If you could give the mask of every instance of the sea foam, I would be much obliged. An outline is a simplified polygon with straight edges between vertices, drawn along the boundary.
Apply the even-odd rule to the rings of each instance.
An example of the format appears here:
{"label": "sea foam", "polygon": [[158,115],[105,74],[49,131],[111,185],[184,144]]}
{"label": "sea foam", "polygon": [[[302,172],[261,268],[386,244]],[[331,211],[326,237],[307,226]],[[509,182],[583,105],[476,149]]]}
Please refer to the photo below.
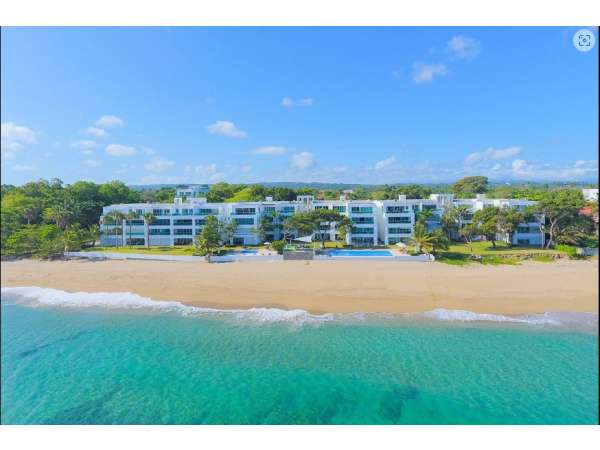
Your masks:
{"label": "sea foam", "polygon": [[262,323],[272,323],[283,322],[295,325],[312,324],[335,321],[342,321],[346,323],[363,323],[372,319],[386,322],[401,319],[421,319],[446,322],[489,322],[575,328],[597,333],[598,323],[598,313],[577,313],[551,312],[513,316],[438,308],[428,312],[395,314],[385,313],[337,313],[313,314],[301,309],[288,310],[275,308],[221,309],[191,306],[175,301],[156,300],[129,292],[100,293],[80,292],[68,292],[51,288],[31,287],[1,287],[2,297],[14,299],[20,304],[32,307],[97,308],[120,310],[136,310],[173,313],[188,317],[199,316],[209,316],[236,319],[242,321]]}

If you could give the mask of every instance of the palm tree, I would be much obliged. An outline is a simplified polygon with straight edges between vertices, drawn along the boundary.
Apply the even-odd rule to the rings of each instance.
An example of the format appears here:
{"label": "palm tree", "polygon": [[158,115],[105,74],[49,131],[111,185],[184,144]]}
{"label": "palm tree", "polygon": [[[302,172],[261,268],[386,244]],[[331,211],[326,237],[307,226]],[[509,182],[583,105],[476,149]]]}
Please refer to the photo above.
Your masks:
{"label": "palm tree", "polygon": [[150,239],[149,226],[155,219],[155,215],[151,212],[145,212],[143,215],[144,222],[146,235],[146,248],[150,248]]}
{"label": "palm tree", "polygon": [[465,216],[471,213],[471,211],[469,207],[465,205],[459,205],[454,208],[455,213],[459,231],[460,233],[460,230],[463,226],[464,225],[463,221],[465,220],[464,217]]}
{"label": "palm tree", "polygon": [[88,235],[90,239],[92,242],[92,247],[94,247],[97,239],[99,239],[101,231],[100,230],[99,226],[95,224],[93,224],[88,227]]}
{"label": "palm tree", "polygon": [[131,246],[132,238],[132,221],[137,219],[139,218],[139,214],[133,210],[129,210],[126,216],[128,227],[128,245]]}
{"label": "palm tree", "polygon": [[432,251],[434,247],[434,243],[436,239],[432,234],[427,232],[426,227],[423,223],[417,222],[415,225],[413,235],[410,240],[411,245],[414,245],[416,254],[421,252],[428,253]]}
{"label": "palm tree", "polygon": [[[120,225],[121,229],[121,243],[124,248],[125,244],[123,241],[123,235],[122,230],[123,224],[127,216],[122,212],[118,211],[114,211],[114,217],[117,224],[118,225]],[[119,229],[117,226],[114,233],[116,234]],[[116,242],[118,242],[117,239]]]}

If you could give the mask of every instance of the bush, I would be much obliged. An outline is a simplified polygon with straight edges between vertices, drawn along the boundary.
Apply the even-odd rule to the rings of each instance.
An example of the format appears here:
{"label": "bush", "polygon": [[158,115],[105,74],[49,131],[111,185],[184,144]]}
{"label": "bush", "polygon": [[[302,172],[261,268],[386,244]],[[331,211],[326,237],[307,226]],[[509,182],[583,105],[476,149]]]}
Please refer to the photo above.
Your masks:
{"label": "bush", "polygon": [[271,247],[279,254],[281,254],[283,253],[283,249],[286,244],[287,243],[283,240],[278,240],[280,241],[275,241],[271,243]]}
{"label": "bush", "polygon": [[555,247],[557,251],[563,252],[567,255],[569,259],[578,259],[580,255],[578,255],[575,247],[570,245],[560,244]]}

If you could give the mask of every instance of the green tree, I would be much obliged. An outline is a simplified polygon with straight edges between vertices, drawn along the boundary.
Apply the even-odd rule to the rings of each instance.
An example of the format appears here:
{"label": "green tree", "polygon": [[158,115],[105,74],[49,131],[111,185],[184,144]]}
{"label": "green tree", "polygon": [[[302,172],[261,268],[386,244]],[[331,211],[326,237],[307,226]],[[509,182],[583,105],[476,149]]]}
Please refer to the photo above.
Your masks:
{"label": "green tree", "polygon": [[544,220],[540,221],[540,231],[548,235],[546,248],[552,248],[555,244],[556,236],[564,232],[564,229],[572,225],[576,221],[579,216],[579,210],[583,207],[584,203],[582,195],[580,190],[573,190],[563,189],[560,190],[548,192],[528,211],[531,213],[536,213],[543,216]]}
{"label": "green tree", "polygon": [[520,212],[514,208],[502,208],[499,212],[497,220],[497,225],[499,232],[507,235],[508,243],[509,246],[512,246],[513,237],[519,225],[525,221],[525,216]]}
{"label": "green tree", "polygon": [[126,217],[128,228],[128,244],[131,248],[132,242],[132,231],[133,221],[139,218],[139,214],[133,210],[129,210],[127,214],[126,213]]}
{"label": "green tree", "polygon": [[145,229],[146,241],[146,248],[150,248],[150,234],[149,227],[152,222],[156,219],[155,215],[151,212],[145,212],[142,217],[143,217]]}
{"label": "green tree", "polygon": [[500,209],[496,207],[490,206],[477,211],[473,214],[472,221],[476,224],[479,234],[483,236],[492,243],[492,245],[495,249],[496,245],[497,235],[499,231],[499,223]]}
{"label": "green tree", "polygon": [[[122,246],[124,247],[125,245],[123,233],[123,226],[127,216],[122,212],[120,211],[114,211],[113,217],[114,217],[116,225],[115,228],[115,234],[117,233],[120,235],[121,241]],[[115,245],[118,247],[117,243],[119,239],[115,239]]]}
{"label": "green tree", "polygon": [[461,179],[454,183],[451,187],[451,192],[458,198],[471,198],[480,193],[485,193],[488,187],[488,181],[487,177],[483,176],[469,176]]}
{"label": "green tree", "polygon": [[468,245],[470,252],[471,256],[475,255],[474,254],[472,243],[474,238],[480,234],[480,231],[476,223],[471,223],[462,227],[459,231],[460,234],[464,239]]}
{"label": "green tree", "polygon": [[288,218],[284,222],[284,229],[287,235],[294,232],[296,233],[298,237],[304,236],[310,234],[314,233],[314,221],[312,216],[307,212],[297,212],[297,213]]}
{"label": "green tree", "polygon": [[208,263],[211,263],[211,257],[220,246],[221,239],[219,229],[219,221],[215,216],[211,215],[206,217],[204,225],[201,232],[194,238],[194,245],[197,251],[201,255],[206,256]]}
{"label": "green tree", "polygon": [[429,253],[433,250],[435,237],[431,233],[427,232],[426,226],[422,223],[416,222],[413,232],[413,235],[410,239],[410,244],[414,246],[416,253]]}
{"label": "green tree", "polygon": [[233,245],[233,240],[238,228],[238,222],[234,219],[229,220],[219,221],[219,232],[223,243],[227,245]]}

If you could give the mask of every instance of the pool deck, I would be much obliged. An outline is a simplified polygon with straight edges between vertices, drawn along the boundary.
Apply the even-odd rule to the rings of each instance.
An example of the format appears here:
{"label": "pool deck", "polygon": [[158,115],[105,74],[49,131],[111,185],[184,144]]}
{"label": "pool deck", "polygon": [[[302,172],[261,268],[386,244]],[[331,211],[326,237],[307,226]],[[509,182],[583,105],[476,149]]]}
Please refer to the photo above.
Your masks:
{"label": "pool deck", "polygon": [[[84,258],[92,260],[144,260],[167,261],[198,262],[206,262],[205,257],[199,256],[168,255],[152,254],[120,253],[102,252],[65,252],[65,257],[74,258]],[[362,261],[419,262],[428,262],[434,260],[428,255],[421,255],[413,256],[391,252],[393,256],[341,256],[315,255],[314,260],[327,261],[353,260]],[[266,262],[283,261],[283,256],[278,254],[264,254],[233,254],[211,257],[212,262]]]}

